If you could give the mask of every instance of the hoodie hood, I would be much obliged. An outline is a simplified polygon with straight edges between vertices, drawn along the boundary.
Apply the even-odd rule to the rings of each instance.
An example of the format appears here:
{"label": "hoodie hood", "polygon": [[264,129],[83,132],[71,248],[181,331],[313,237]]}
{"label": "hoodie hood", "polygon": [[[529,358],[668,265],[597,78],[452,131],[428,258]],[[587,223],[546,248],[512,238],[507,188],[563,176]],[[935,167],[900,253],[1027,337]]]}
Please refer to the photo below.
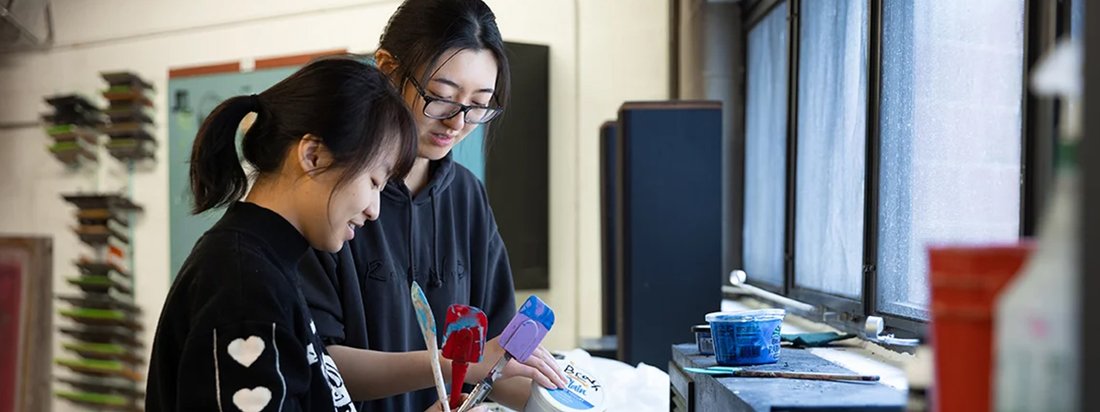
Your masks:
{"label": "hoodie hood", "polygon": [[382,195],[391,200],[403,203],[412,202],[416,204],[423,204],[431,201],[433,195],[441,193],[449,188],[454,179],[455,171],[455,164],[450,152],[445,157],[437,161],[431,161],[429,165],[429,170],[430,176],[428,184],[418,193],[414,196],[405,184],[403,179],[397,180],[391,180],[384,188]]}
{"label": "hoodie hood", "polygon": [[[443,285],[444,280],[442,267],[439,222],[441,221],[439,195],[449,188],[454,179],[455,167],[452,153],[448,153],[445,157],[437,161],[431,161],[429,165],[430,178],[428,184],[414,196],[402,180],[391,181],[384,189],[382,195],[400,204],[412,204],[410,213],[406,215],[406,220],[407,233],[423,232],[414,226],[428,225],[431,262],[428,269],[429,288],[437,288]],[[425,222],[421,221],[414,222],[414,216],[422,216],[426,214],[430,216],[430,220]],[[410,238],[409,251],[416,247]],[[409,273],[410,281],[414,277],[414,273]],[[425,213],[424,207],[430,209],[430,213]],[[410,257],[416,254],[410,252]],[[410,262],[411,267],[415,262]]]}

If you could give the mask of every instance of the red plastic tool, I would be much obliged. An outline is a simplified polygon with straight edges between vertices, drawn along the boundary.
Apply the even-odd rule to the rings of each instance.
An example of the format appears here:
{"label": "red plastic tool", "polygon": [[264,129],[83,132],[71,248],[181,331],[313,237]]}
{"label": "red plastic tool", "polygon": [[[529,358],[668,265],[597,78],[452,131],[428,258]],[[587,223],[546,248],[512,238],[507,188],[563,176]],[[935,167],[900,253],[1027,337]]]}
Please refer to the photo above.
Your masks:
{"label": "red plastic tool", "polygon": [[451,408],[458,408],[461,400],[461,394],[468,364],[480,362],[482,357],[486,339],[487,327],[487,318],[481,310],[467,305],[453,304],[447,309],[445,332],[443,340],[442,353],[443,357],[452,360],[452,388],[449,401]]}

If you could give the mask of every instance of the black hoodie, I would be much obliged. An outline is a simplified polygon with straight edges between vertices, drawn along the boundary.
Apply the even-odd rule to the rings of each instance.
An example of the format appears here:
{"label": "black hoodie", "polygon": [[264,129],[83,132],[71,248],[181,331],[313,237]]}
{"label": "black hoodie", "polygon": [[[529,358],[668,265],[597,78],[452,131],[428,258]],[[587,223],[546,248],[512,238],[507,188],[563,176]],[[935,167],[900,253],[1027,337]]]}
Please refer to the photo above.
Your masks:
{"label": "black hoodie", "polygon": [[[436,319],[437,335],[442,333],[447,307],[456,302],[481,308],[489,320],[488,339],[499,335],[515,313],[514,286],[506,251],[491,210],[484,186],[468,169],[454,162],[449,153],[445,158],[430,163],[431,180],[415,197],[400,179],[389,182],[381,195],[381,211],[379,219],[356,231],[354,239],[337,254],[318,252],[305,255],[300,266],[306,299],[317,323],[318,333],[325,343],[389,352],[423,351],[425,347],[411,302],[410,287],[413,279],[422,286]],[[376,411],[423,411],[439,398],[433,388],[364,403],[360,409]]]}
{"label": "black hoodie", "polygon": [[149,370],[145,406],[148,411],[241,411],[354,411],[351,400],[333,361],[314,332],[314,324],[302,294],[296,265],[309,249],[306,239],[287,221],[271,210],[249,203],[238,202],[230,206],[222,218],[199,239],[174,282],[165,302],[156,330]]}

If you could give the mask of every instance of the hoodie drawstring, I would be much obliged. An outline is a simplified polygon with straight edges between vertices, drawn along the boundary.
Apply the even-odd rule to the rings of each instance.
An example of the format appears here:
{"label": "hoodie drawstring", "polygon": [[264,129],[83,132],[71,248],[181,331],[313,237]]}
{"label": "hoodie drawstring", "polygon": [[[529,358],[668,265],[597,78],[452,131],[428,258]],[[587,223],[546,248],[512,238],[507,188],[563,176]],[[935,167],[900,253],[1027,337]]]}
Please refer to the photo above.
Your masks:
{"label": "hoodie drawstring", "polygon": [[[415,208],[411,206],[408,210],[407,219],[407,233],[409,233],[408,240],[408,280],[407,282],[410,286],[415,280],[415,264],[414,241],[413,243],[414,236],[412,236],[413,230],[413,223],[415,212]],[[411,194],[406,192],[410,206],[413,200]]]}
{"label": "hoodie drawstring", "polygon": [[440,269],[438,235],[438,227],[437,222],[438,206],[436,200],[436,191],[434,186],[429,191],[432,217],[432,264],[430,285],[434,288],[442,286],[443,282],[442,269]]}

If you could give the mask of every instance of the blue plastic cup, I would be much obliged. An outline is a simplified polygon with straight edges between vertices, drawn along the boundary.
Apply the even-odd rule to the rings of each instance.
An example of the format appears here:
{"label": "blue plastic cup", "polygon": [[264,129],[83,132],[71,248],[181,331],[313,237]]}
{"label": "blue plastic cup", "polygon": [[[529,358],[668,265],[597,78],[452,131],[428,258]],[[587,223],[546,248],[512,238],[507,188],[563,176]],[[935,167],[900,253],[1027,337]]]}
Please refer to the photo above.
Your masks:
{"label": "blue plastic cup", "polygon": [[736,312],[715,312],[706,315],[705,319],[710,324],[716,360],[719,365],[730,366],[743,366],[776,363],[779,357],[781,340],[780,327],[785,315],[785,309],[762,309]]}

